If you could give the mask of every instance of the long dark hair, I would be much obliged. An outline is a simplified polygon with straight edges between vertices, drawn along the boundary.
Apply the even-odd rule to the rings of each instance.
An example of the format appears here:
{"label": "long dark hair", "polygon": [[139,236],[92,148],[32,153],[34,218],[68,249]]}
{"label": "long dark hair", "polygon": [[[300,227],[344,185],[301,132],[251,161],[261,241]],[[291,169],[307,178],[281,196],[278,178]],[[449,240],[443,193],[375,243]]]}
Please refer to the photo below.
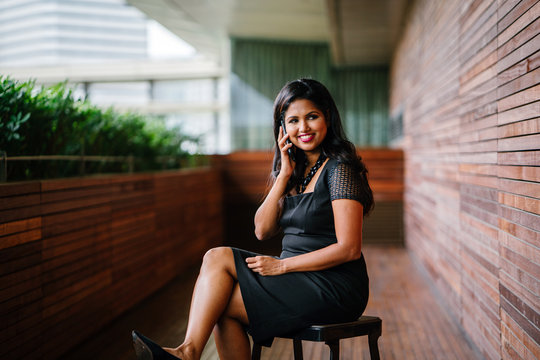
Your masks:
{"label": "long dark hair", "polygon": [[[367,180],[367,170],[360,156],[357,155],[355,146],[346,138],[339,113],[332,96],[324,85],[314,79],[299,79],[288,82],[281,90],[274,101],[274,122],[273,126],[275,143],[275,151],[273,161],[272,176],[275,180],[281,169],[281,154],[277,143],[282,118],[292,102],[299,99],[309,100],[324,114],[328,125],[327,134],[321,145],[321,151],[326,157],[334,159],[350,166],[359,174],[361,181],[361,201],[365,215],[372,209],[374,201],[372,191]],[[296,148],[296,165],[293,173],[287,185],[286,192],[288,192],[298,184],[304,173],[306,156],[303,151]]]}

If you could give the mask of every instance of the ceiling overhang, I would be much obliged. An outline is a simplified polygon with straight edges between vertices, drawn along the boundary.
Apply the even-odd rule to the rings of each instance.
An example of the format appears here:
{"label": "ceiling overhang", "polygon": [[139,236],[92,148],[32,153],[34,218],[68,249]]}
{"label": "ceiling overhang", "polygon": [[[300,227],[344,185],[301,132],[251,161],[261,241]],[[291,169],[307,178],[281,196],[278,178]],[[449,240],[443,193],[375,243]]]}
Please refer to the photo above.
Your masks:
{"label": "ceiling overhang", "polygon": [[327,0],[328,17],[330,24],[330,42],[334,63],[338,65],[378,65],[389,64],[395,47],[399,38],[403,24],[403,20],[408,0]]}
{"label": "ceiling overhang", "polygon": [[221,59],[225,44],[230,37],[239,37],[329,43],[335,64],[348,66],[389,64],[400,33],[403,17],[408,0],[271,0],[127,0],[132,4],[193,46],[201,53],[215,60]]}

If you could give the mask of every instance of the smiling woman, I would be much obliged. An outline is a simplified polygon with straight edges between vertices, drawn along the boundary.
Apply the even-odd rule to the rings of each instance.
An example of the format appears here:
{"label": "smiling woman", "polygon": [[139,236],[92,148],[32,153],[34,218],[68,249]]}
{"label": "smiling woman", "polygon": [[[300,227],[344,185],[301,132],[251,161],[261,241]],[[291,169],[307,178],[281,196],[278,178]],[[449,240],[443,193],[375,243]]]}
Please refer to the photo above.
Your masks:
{"label": "smiling woman", "polygon": [[[367,305],[369,289],[366,266],[362,252],[362,230],[363,218],[373,206],[373,196],[366,177],[367,172],[353,145],[346,139],[335,103],[328,91],[321,83],[307,78],[287,83],[277,96],[274,106],[274,131],[276,147],[273,169],[273,185],[255,216],[255,234],[260,241],[269,238],[281,230],[285,234],[282,245],[283,251],[279,257],[267,256],[235,248],[223,247],[211,249],[205,256],[195,288],[184,342],[175,349],[164,349],[139,333],[133,332],[134,344],[139,359],[198,359],[213,329],[220,359],[250,359],[250,343],[246,330],[256,343],[269,346],[275,337],[315,324],[355,321],[361,315]],[[289,156],[289,151],[294,145],[296,162]],[[282,121],[288,133],[283,133]]]}
{"label": "smiling woman", "polygon": [[304,151],[307,156],[312,158],[307,163],[314,164],[316,160],[315,156],[318,156],[317,150],[327,134],[327,123],[325,115],[316,107],[314,103],[306,99],[299,99],[291,104],[285,114],[285,121],[287,133],[290,139],[294,145]]}

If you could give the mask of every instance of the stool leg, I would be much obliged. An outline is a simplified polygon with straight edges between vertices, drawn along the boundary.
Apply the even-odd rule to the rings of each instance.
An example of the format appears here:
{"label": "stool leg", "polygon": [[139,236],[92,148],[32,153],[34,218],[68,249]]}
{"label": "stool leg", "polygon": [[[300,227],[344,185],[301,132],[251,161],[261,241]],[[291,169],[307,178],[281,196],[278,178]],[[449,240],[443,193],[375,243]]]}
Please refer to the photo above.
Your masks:
{"label": "stool leg", "polygon": [[380,360],[380,358],[378,346],[378,339],[381,334],[381,330],[379,329],[380,330],[374,332],[370,332],[368,335],[369,348],[370,352],[370,356],[371,360]]}
{"label": "stool leg", "polygon": [[334,340],[336,341],[332,341],[326,342],[330,349],[330,360],[339,360],[339,351],[340,353],[339,346],[339,340]]}
{"label": "stool leg", "polygon": [[261,354],[261,345],[254,342],[252,350],[252,355],[251,359],[254,360],[260,360]]}
{"label": "stool leg", "polygon": [[293,339],[294,357],[295,360],[303,360],[303,354],[302,345],[302,341],[298,339]]}

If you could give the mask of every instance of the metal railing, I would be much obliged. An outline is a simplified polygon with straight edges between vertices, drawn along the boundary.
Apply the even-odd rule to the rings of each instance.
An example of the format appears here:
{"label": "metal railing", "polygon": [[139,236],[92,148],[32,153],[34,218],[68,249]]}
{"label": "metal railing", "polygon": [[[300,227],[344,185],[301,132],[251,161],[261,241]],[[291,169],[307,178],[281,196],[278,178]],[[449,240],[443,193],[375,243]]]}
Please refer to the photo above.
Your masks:
{"label": "metal railing", "polygon": [[7,180],[7,155],[5,151],[0,151],[0,182],[6,182]]}
{"label": "metal railing", "polygon": [[[123,163],[127,164],[128,169],[127,173],[134,173],[135,161],[139,159],[133,155],[123,156],[104,156],[82,155],[48,155],[26,156],[12,156],[8,157],[6,151],[0,151],[0,182],[7,182],[7,161],[77,161],[80,163],[79,168],[79,175],[85,175],[85,166],[87,162],[103,162],[101,163],[110,162]],[[180,157],[170,156],[160,156],[155,158],[157,162],[162,162],[164,169],[166,164],[172,161],[178,161]]]}

